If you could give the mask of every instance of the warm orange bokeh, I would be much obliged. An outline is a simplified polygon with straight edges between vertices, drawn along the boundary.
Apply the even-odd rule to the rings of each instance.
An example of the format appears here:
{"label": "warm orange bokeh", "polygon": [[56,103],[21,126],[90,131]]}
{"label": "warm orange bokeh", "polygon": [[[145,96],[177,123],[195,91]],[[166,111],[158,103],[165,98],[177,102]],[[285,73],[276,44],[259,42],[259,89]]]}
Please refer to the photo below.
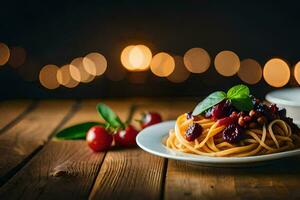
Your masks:
{"label": "warm orange bokeh", "polygon": [[59,84],[56,77],[57,77],[57,71],[60,69],[55,65],[50,64],[45,66],[40,70],[39,77],[40,82],[45,88],[50,89],[55,89],[59,87]]}
{"label": "warm orange bokeh", "polygon": [[4,65],[8,62],[10,55],[10,51],[7,45],[5,44],[0,42],[0,66]]}
{"label": "warm orange bokeh", "polygon": [[70,73],[70,65],[68,64],[63,66],[58,70],[57,75],[57,79],[59,83],[60,84],[64,86],[69,88],[73,88],[77,86],[79,83],[79,82],[73,79]]}
{"label": "warm orange bokeh", "polygon": [[190,72],[195,73],[201,73],[205,72],[209,68],[211,61],[210,57],[206,50],[205,50],[201,48],[192,48],[185,53],[184,58],[184,63],[186,67]]}
{"label": "warm orange bokeh", "polygon": [[90,74],[94,76],[99,76],[103,74],[106,71],[107,67],[107,61],[105,57],[102,54],[94,52],[87,55],[83,58],[83,64],[85,71],[86,71]]}
{"label": "warm orange bokeh", "polygon": [[181,56],[174,56],[175,66],[175,67],[174,71],[166,78],[172,82],[177,83],[183,82],[189,78],[190,73],[186,68],[184,64],[183,59]]}
{"label": "warm orange bokeh", "polygon": [[238,73],[239,78],[246,83],[251,84],[255,84],[259,82],[261,80],[262,76],[262,70],[261,66],[256,60],[252,59],[244,59],[241,63]]}
{"label": "warm orange bokeh", "polygon": [[17,67],[18,67],[24,64],[26,59],[26,52],[24,48],[20,47],[12,47],[10,51],[10,57],[8,62],[11,66],[16,68]]}
{"label": "warm orange bokeh", "polygon": [[223,51],[218,54],[217,55],[214,62],[215,66],[216,69],[218,73],[224,76],[231,76],[235,75],[238,71],[240,67],[240,62],[239,58],[234,52],[230,51]]}
{"label": "warm orange bokeh", "polygon": [[123,50],[121,54],[121,62],[122,64],[127,70],[132,71],[144,71],[148,69],[152,58],[152,54],[150,49],[144,45],[130,45]]}
{"label": "warm orange bokeh", "polygon": [[92,81],[93,80],[95,76],[88,73],[85,69],[83,63],[83,58],[81,57],[77,58],[76,58],[71,62],[70,67],[70,73],[73,79],[77,81],[78,82],[88,83]]}
{"label": "warm orange bokeh", "polygon": [[294,75],[295,79],[298,83],[299,85],[300,83],[300,61],[295,65],[294,70]]}
{"label": "warm orange bokeh", "polygon": [[172,56],[164,52],[163,52],[156,54],[152,59],[152,60],[150,64],[151,71],[156,75],[160,77],[166,77],[170,75],[174,70],[175,66],[175,62]]}
{"label": "warm orange bokeh", "polygon": [[266,82],[270,85],[274,87],[282,87],[288,83],[290,78],[290,69],[288,64],[284,60],[277,58],[272,58],[274,59],[270,59],[265,65],[263,71],[263,75]]}

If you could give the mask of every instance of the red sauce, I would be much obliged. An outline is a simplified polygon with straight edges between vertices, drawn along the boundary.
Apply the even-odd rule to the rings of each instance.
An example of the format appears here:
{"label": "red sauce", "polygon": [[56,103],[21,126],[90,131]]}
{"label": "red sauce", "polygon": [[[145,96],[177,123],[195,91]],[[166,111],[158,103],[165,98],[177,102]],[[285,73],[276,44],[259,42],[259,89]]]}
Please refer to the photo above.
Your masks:
{"label": "red sauce", "polygon": [[231,124],[233,124],[237,123],[238,117],[225,117],[221,119],[220,119],[217,121],[218,125],[219,126],[223,126],[221,125],[227,126]]}

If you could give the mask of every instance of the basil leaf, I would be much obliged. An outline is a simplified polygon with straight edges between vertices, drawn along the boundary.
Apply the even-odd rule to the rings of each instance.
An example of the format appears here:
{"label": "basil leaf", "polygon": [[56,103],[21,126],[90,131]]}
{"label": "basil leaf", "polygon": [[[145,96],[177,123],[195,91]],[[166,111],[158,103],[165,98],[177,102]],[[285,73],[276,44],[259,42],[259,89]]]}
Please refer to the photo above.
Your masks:
{"label": "basil leaf", "polygon": [[245,96],[249,96],[250,92],[249,88],[245,85],[242,84],[238,85],[237,85],[229,89],[227,93],[227,98],[230,99],[241,98]]}
{"label": "basil leaf", "polygon": [[249,94],[250,94],[250,90],[249,89],[246,85],[240,84],[241,85],[237,85],[228,90],[227,94],[227,98],[231,100],[232,104],[239,110],[244,111],[248,111],[252,109],[253,107],[252,100]]}
{"label": "basil leaf", "polygon": [[86,138],[86,134],[88,130],[92,127],[97,125],[104,126],[104,124],[97,122],[86,122],[84,123],[78,124],[64,129],[58,132],[55,137],[56,139],[67,140],[75,140],[84,139]]}
{"label": "basil leaf", "polygon": [[238,98],[231,99],[231,101],[234,106],[235,107],[239,110],[244,111],[248,111],[252,109],[253,109],[253,105],[252,100],[249,95],[244,95]]}
{"label": "basil leaf", "polygon": [[225,93],[222,91],[216,91],[208,96],[196,106],[192,114],[193,115],[198,115],[202,113],[206,110],[215,105],[219,103],[226,98],[226,93]]}
{"label": "basil leaf", "polygon": [[109,125],[110,126],[114,128],[124,128],[125,126],[123,122],[120,119],[107,105],[100,103],[97,106],[98,113],[100,114],[100,115]]}

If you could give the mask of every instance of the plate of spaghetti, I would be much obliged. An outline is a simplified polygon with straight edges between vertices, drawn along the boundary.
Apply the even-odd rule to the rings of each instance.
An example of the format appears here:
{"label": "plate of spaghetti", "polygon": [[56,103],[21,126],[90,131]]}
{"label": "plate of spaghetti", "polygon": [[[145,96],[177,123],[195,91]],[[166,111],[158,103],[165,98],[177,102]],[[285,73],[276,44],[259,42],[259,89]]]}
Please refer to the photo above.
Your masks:
{"label": "plate of spaghetti", "polygon": [[237,85],[228,90],[227,92],[219,91],[214,92],[208,96],[197,105],[192,112],[183,113],[179,115],[175,121],[167,121],[147,128],[140,132],[137,138],[137,144],[143,149],[148,152],[162,157],[193,162],[204,165],[227,166],[234,166],[254,164],[258,164],[267,161],[290,157],[300,155],[300,129],[293,122],[292,118],[288,117],[285,109],[280,109],[274,104],[269,104],[258,99],[251,95],[248,87],[244,85]]}

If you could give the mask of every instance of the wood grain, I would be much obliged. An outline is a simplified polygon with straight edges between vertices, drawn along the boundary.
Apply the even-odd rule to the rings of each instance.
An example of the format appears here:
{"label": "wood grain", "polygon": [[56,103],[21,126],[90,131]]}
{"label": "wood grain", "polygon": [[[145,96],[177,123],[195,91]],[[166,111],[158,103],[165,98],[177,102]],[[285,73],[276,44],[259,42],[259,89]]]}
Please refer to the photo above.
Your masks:
{"label": "wood grain", "polygon": [[[17,199],[21,198],[30,199],[56,199],[87,199],[100,168],[105,153],[94,153],[89,148],[85,141],[52,141],[45,146],[29,163],[6,184],[0,190],[0,199],[10,198]],[[101,121],[96,109],[97,100],[86,100],[81,103],[77,112],[61,127],[64,128],[76,124],[88,121]],[[101,101],[108,105],[123,119],[127,118],[130,102],[121,102],[108,100],[110,101]]]}
{"label": "wood grain", "polygon": [[27,100],[27,101],[16,100],[14,101],[5,101],[0,103],[0,131],[7,126],[20,117],[32,104],[32,101]]}
{"label": "wood grain", "polygon": [[[90,198],[95,199],[112,199],[121,198],[124,194],[127,198],[134,199],[144,197],[147,195],[147,199],[154,199],[160,196],[163,165],[164,160],[146,153],[138,149],[115,149],[115,148],[107,153],[92,191]],[[135,100],[128,99],[130,100],[112,101],[104,102],[107,104],[118,114],[123,121],[128,117],[130,107]]]}
{"label": "wood grain", "polygon": [[[65,127],[87,121],[101,121],[95,109],[98,100],[90,100],[81,102],[81,108],[63,125],[62,121],[70,111],[74,101],[47,101],[39,103],[33,110],[0,135],[0,175],[3,180],[10,172],[17,173],[10,179],[5,179],[5,183],[0,189],[0,199],[124,199],[220,199],[300,199],[300,157],[270,163],[270,165],[244,168],[217,168],[200,166],[184,162],[163,159],[147,153],[137,148],[133,149],[120,149],[114,148],[107,153],[92,153],[84,141],[50,141],[40,151],[36,151],[47,142],[55,129]],[[172,99],[166,100],[148,99],[102,100],[108,105],[124,120],[128,117],[129,107],[133,104],[138,106],[133,118],[138,119],[141,111],[156,111],[162,114],[164,120],[175,119],[178,115],[192,110],[197,101],[184,100],[173,102]],[[19,165],[23,167],[19,170],[15,170]],[[32,160],[27,158],[33,155]]]}
{"label": "wood grain", "polygon": [[300,181],[300,158],[297,158],[274,162],[268,165],[243,168],[220,168],[199,166],[185,162],[169,160],[168,164],[166,180],[165,195],[165,199],[287,199],[300,199],[300,192],[298,188]]}
{"label": "wood grain", "polygon": [[217,168],[201,167],[196,165],[190,164],[186,162],[180,161],[169,160],[168,165],[166,178],[165,195],[164,195],[166,199],[235,199],[235,189],[234,180],[232,176],[224,174],[223,171],[227,169]]}
{"label": "wood grain", "polygon": [[[125,197],[129,199],[156,199],[161,198],[164,180],[165,160],[161,158],[151,155],[139,149],[133,149],[129,150],[122,149],[108,152],[104,160],[90,197],[92,199],[117,199]],[[174,119],[181,113],[189,111],[193,106],[194,102],[190,102],[184,101],[175,103],[171,101],[146,99],[133,99],[132,102],[136,107],[133,119],[139,119],[141,112],[148,111],[155,111],[160,113],[164,120]],[[134,120],[132,122],[138,127],[138,125]]]}
{"label": "wood grain", "polygon": [[236,187],[236,191],[237,195],[242,199],[300,199],[300,192],[299,188],[300,182],[300,157],[296,157],[294,158],[286,159],[271,163],[270,165],[258,167],[254,167],[245,169],[240,169],[233,175]]}
{"label": "wood grain", "polygon": [[39,103],[35,109],[27,115],[19,122],[9,129],[0,135],[0,178],[1,182],[5,181],[9,173],[19,165],[29,156],[33,153],[39,148],[46,143],[49,138],[56,128],[60,125],[62,121],[67,115],[71,110],[74,101],[59,101],[59,103],[56,101],[44,101]]}
{"label": "wood grain", "polygon": [[163,176],[163,165],[164,161],[163,159],[149,154],[139,149],[122,149],[108,152],[102,165],[91,194],[90,199],[158,199],[161,194]]}
{"label": "wood grain", "polygon": [[89,193],[104,156],[104,153],[93,153],[84,142],[86,141],[52,141],[46,145],[28,164],[7,183],[0,189],[0,199],[87,199]]}

